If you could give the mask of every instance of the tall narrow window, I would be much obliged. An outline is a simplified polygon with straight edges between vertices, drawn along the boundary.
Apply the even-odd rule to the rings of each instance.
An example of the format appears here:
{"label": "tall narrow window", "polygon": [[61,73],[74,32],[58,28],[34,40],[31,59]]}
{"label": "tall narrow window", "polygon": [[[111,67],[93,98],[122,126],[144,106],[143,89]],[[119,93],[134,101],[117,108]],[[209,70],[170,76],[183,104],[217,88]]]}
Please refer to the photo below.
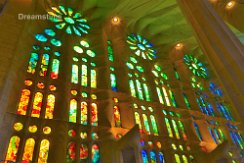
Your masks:
{"label": "tall narrow window", "polygon": [[93,103],[91,105],[91,125],[94,126],[98,126],[98,113],[97,104]]}
{"label": "tall narrow window", "polygon": [[168,118],[164,118],[165,120],[166,125],[169,136],[169,137],[173,138],[173,133],[171,128],[170,123]]}
{"label": "tall narrow window", "polygon": [[217,138],[216,140],[213,130],[211,129],[213,128],[208,127],[209,132],[211,136],[215,143],[216,144],[218,144]]}
{"label": "tall narrow window", "polygon": [[42,104],[43,96],[43,94],[39,92],[38,91],[35,95],[34,99],[33,106],[31,114],[32,117],[36,117],[39,118],[40,116]]}
{"label": "tall narrow window", "polygon": [[187,95],[183,93],[183,98],[188,109],[190,109],[190,107],[191,107],[187,96],[185,96]]}
{"label": "tall narrow window", "polygon": [[144,94],[145,92],[146,101],[150,101],[150,96],[148,88],[146,84],[144,83],[143,82]]}
{"label": "tall narrow window", "polygon": [[46,76],[47,74],[48,67],[49,61],[49,54],[43,54],[41,65],[40,76]]}
{"label": "tall narrow window", "polygon": [[86,65],[82,65],[82,70],[81,81],[81,85],[86,87],[88,82],[88,73],[87,70],[88,72],[87,67]]}
{"label": "tall narrow window", "polygon": [[74,99],[73,98],[70,102],[69,118],[69,122],[77,123],[76,122],[77,108],[77,101]]}
{"label": "tall narrow window", "polygon": [[99,163],[100,161],[100,155],[99,146],[97,144],[93,144],[92,147],[92,163]]}
{"label": "tall narrow window", "polygon": [[151,163],[156,163],[157,161],[157,157],[154,151],[151,151],[150,153]]}
{"label": "tall narrow window", "polygon": [[149,161],[148,160],[148,156],[146,151],[144,150],[143,149],[141,153],[142,157],[142,162],[144,163],[148,163]]}
{"label": "tall narrow window", "polygon": [[182,136],[185,141],[187,140],[187,137],[185,129],[183,123],[180,121],[178,121],[178,125]]}
{"label": "tall narrow window", "polygon": [[7,153],[5,160],[8,161],[16,162],[18,150],[19,149],[20,139],[18,136],[12,136],[9,142]]}
{"label": "tall narrow window", "polygon": [[175,159],[176,163],[181,163],[180,156],[178,154],[174,154]]}
{"label": "tall narrow window", "polygon": [[162,152],[159,152],[158,155],[159,159],[159,163],[165,163],[165,161],[164,156]]}
{"label": "tall narrow window", "polygon": [[91,88],[96,88],[97,86],[96,78],[97,78],[96,70],[92,69],[91,70]]}
{"label": "tall narrow window", "polygon": [[171,120],[172,122],[173,128],[175,132],[175,135],[177,139],[180,139],[180,136],[177,124],[176,124],[175,120]]}
{"label": "tall narrow window", "polygon": [[166,91],[165,87],[162,87],[164,96],[166,101],[167,106],[171,106],[170,102],[167,91]]}
{"label": "tall narrow window", "polygon": [[145,130],[144,130],[146,134],[150,134],[150,128],[147,116],[144,114],[142,114],[143,120],[143,122]]}
{"label": "tall narrow window", "polygon": [[133,97],[136,97],[136,93],[135,86],[133,80],[129,80],[129,84],[132,98]]}
{"label": "tall narrow window", "polygon": [[27,139],[25,144],[24,151],[23,155],[22,162],[32,162],[33,155],[35,143],[35,140],[32,138],[28,138],[30,139]]}
{"label": "tall narrow window", "polygon": [[136,85],[139,98],[139,99],[144,100],[142,88],[141,84],[139,80],[136,80]]}
{"label": "tall narrow window", "polygon": [[153,130],[154,135],[157,136],[158,136],[158,130],[156,121],[154,116],[152,115],[150,115],[151,122]]}
{"label": "tall narrow window", "polygon": [[195,121],[194,123],[194,127],[198,137],[201,142],[203,140],[200,132],[199,127]]}
{"label": "tall narrow window", "polygon": [[87,125],[88,121],[87,123],[88,119],[87,121],[88,118],[87,116],[88,110],[88,106],[86,102],[81,102],[81,124],[83,125]]}
{"label": "tall narrow window", "polygon": [[162,105],[163,103],[164,105],[163,96],[160,89],[157,87],[156,88],[159,100],[159,101]]}
{"label": "tall narrow window", "polygon": [[78,84],[78,66],[76,65],[72,65],[72,72],[71,79],[71,83]]}
{"label": "tall narrow window", "polygon": [[29,58],[29,63],[28,67],[27,72],[33,74],[35,73],[35,69],[37,65],[38,60],[39,58],[37,53],[31,53],[30,60]]}
{"label": "tall narrow window", "polygon": [[142,126],[139,113],[137,112],[134,113],[136,125],[137,123],[139,126],[140,131],[142,131]]}
{"label": "tall narrow window", "polygon": [[114,73],[111,73],[110,76],[111,83],[111,87],[113,91],[117,91],[117,87],[116,76]]}
{"label": "tall narrow window", "polygon": [[21,95],[19,105],[18,104],[17,114],[24,115],[26,115],[27,109],[29,103],[30,97],[30,91],[28,89],[24,89],[21,91]]}
{"label": "tall narrow window", "polygon": [[38,163],[47,163],[49,148],[50,144],[48,140],[46,139],[44,139],[41,141],[39,155],[38,159]]}
{"label": "tall narrow window", "polygon": [[46,109],[45,118],[48,119],[53,119],[53,115],[55,104],[55,96],[51,94],[49,96],[48,94],[47,101]]}
{"label": "tall narrow window", "polygon": [[81,162],[85,161],[88,157],[88,148],[86,144],[81,144],[80,149],[80,162]]}
{"label": "tall narrow window", "polygon": [[74,142],[70,142],[67,147],[66,160],[66,162],[71,163],[75,162],[76,156],[76,144]]}
{"label": "tall narrow window", "polygon": [[60,63],[58,59],[53,59],[52,66],[52,70],[50,75],[52,79],[57,79],[58,77],[59,69],[59,65]]}
{"label": "tall narrow window", "polygon": [[118,106],[114,106],[113,110],[114,114],[114,119],[116,128],[117,127],[121,127],[121,121],[120,110]]}
{"label": "tall narrow window", "polygon": [[182,155],[182,157],[183,163],[188,163],[188,160],[186,156],[184,155]]}

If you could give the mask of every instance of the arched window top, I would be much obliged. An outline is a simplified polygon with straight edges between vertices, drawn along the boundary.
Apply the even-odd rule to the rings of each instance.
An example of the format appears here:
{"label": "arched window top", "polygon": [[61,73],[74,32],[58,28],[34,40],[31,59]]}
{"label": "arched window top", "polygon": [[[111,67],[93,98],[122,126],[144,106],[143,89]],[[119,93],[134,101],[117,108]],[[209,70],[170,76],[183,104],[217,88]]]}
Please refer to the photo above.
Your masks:
{"label": "arched window top", "polygon": [[35,140],[32,138],[28,138],[26,141],[25,145],[24,150],[22,161],[31,162],[33,157],[34,148],[35,144]]}

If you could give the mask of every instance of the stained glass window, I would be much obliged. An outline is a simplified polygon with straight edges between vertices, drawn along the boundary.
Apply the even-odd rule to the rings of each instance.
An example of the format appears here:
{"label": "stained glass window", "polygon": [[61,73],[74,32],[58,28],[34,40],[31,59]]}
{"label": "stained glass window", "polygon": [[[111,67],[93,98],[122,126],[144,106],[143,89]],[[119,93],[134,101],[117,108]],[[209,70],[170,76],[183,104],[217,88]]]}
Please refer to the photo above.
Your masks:
{"label": "stained glass window", "polygon": [[72,72],[71,79],[71,83],[78,84],[78,66],[76,65],[72,65]]}
{"label": "stained glass window", "polygon": [[135,86],[133,80],[129,80],[129,84],[131,93],[131,96],[136,97],[136,93]]}
{"label": "stained glass window", "polygon": [[120,110],[118,106],[114,106],[113,110],[114,116],[115,126],[117,127],[121,127],[121,121]]}
{"label": "stained glass window", "polygon": [[162,152],[159,152],[158,155],[159,159],[159,163],[165,163],[164,156]]}
{"label": "stained glass window", "polygon": [[65,30],[67,34],[74,34],[78,36],[82,36],[82,34],[88,34],[88,30],[90,29],[89,25],[87,25],[87,21],[86,19],[82,17],[82,14],[74,12],[72,8],[66,8],[63,6],[60,6],[56,7],[52,7],[52,10],[47,13],[50,15],[50,21],[51,21],[57,25],[54,26],[58,29],[63,29]]}
{"label": "stained glass window", "polygon": [[142,126],[139,113],[137,112],[134,113],[136,125],[137,123],[139,126],[140,131],[142,131]]}
{"label": "stained glass window", "polygon": [[88,157],[88,148],[86,144],[81,144],[80,149],[80,162],[81,162],[87,159]]}
{"label": "stained glass window", "polygon": [[200,132],[199,127],[195,121],[194,123],[194,127],[198,137],[201,142],[203,140]]}
{"label": "stained glass window", "polygon": [[139,35],[132,34],[127,37],[127,43],[128,43],[131,50],[138,56],[142,57],[143,59],[147,59],[151,60],[155,58],[156,58],[156,49],[155,51],[151,43],[149,43],[147,39],[142,37],[143,36]]}
{"label": "stained glass window", "polygon": [[150,128],[147,116],[144,114],[142,114],[144,127],[145,130],[144,131],[146,134],[150,134]]}
{"label": "stained glass window", "polygon": [[88,106],[86,102],[81,102],[81,124],[86,125],[87,125],[88,121],[87,123],[88,116],[87,118],[88,109]]}
{"label": "stained glass window", "polygon": [[51,94],[49,96],[48,94],[47,101],[46,109],[45,118],[48,119],[53,119],[53,115],[55,104],[55,96]]}
{"label": "stained glass window", "polygon": [[170,123],[168,118],[164,118],[165,120],[166,126],[169,136],[169,137],[173,138],[173,133],[171,128]]}
{"label": "stained glass window", "polygon": [[94,126],[98,126],[98,111],[97,104],[93,103],[91,105],[91,125]]}
{"label": "stained glass window", "polygon": [[188,109],[190,109],[191,105],[190,107],[190,103],[186,94],[183,93],[183,98]]}
{"label": "stained glass window", "polygon": [[47,163],[49,148],[50,144],[48,140],[46,139],[44,139],[41,141],[39,155],[38,159],[38,163]]}
{"label": "stained glass window", "polygon": [[27,109],[29,103],[30,97],[30,90],[26,89],[23,89],[21,92],[20,102],[19,103],[17,111],[17,114],[24,115],[26,115]]}
{"label": "stained glass window", "polygon": [[41,65],[40,76],[46,76],[47,74],[48,67],[49,61],[49,54],[43,54],[42,59]]}
{"label": "stained glass window", "polygon": [[38,59],[39,59],[38,54],[33,52],[33,54],[32,52],[29,60],[29,64],[28,67],[27,72],[33,74],[35,73],[35,69],[37,65]]}
{"label": "stained glass window", "polygon": [[111,73],[110,76],[111,83],[111,87],[113,91],[117,91],[117,87],[116,76],[114,73]]}
{"label": "stained glass window", "polygon": [[179,139],[180,139],[180,136],[177,124],[176,124],[175,120],[171,120],[172,122],[173,127],[175,134],[176,138]]}
{"label": "stained glass window", "polygon": [[27,139],[25,144],[24,151],[23,155],[22,162],[31,162],[33,157],[34,148],[35,144],[35,140],[32,138],[28,138],[30,139]]}
{"label": "stained glass window", "polygon": [[71,163],[75,162],[76,156],[76,144],[74,142],[70,142],[67,147],[66,162]]}
{"label": "stained glass window", "polygon": [[31,114],[32,117],[36,117],[39,118],[40,116],[42,104],[43,96],[43,94],[39,92],[38,91],[35,95],[34,99],[33,106]]}
{"label": "stained glass window", "polygon": [[92,163],[100,163],[100,155],[99,146],[97,144],[93,144],[92,147]]}
{"label": "stained glass window", "polygon": [[153,130],[154,135],[157,136],[158,136],[158,129],[156,121],[154,116],[152,115],[150,115],[151,122]]}
{"label": "stained glass window", "polygon": [[176,163],[181,163],[180,156],[178,154],[174,154],[175,159]]}
{"label": "stained glass window", "polygon": [[87,86],[88,80],[87,74],[88,75],[87,73],[88,69],[87,71],[87,66],[86,65],[82,65],[82,73],[81,78],[82,76],[81,81],[81,85],[83,86]]}
{"label": "stained glass window", "polygon": [[167,106],[171,106],[170,102],[167,91],[166,91],[165,87],[162,87],[164,96],[166,101]]}
{"label": "stained glass window", "polygon": [[154,151],[150,151],[150,153],[151,163],[156,163],[157,161],[157,157]]}
{"label": "stained glass window", "polygon": [[182,157],[183,163],[188,163],[188,160],[186,156],[184,155],[182,155]]}
{"label": "stained glass window", "polygon": [[188,64],[188,68],[192,71],[192,73],[195,75],[199,77],[206,78],[208,77],[207,69],[206,68],[202,62],[201,62],[196,58],[195,58],[191,55],[185,55],[184,57],[184,61],[187,66]]}
{"label": "stained glass window", "polygon": [[8,148],[5,160],[8,161],[16,162],[18,150],[19,149],[20,139],[18,136],[12,136],[9,142]]}
{"label": "stained glass window", "polygon": [[53,59],[52,64],[52,69],[51,74],[50,74],[52,79],[57,79],[58,77],[59,69],[59,65],[60,63],[58,59]]}
{"label": "stained glass window", "polygon": [[187,140],[187,137],[185,129],[183,123],[180,121],[178,121],[178,125],[182,136],[185,141]]}
{"label": "stained glass window", "polygon": [[96,88],[97,86],[96,78],[97,78],[96,70],[92,69],[91,70],[91,88]]}
{"label": "stained glass window", "polygon": [[69,118],[69,122],[77,123],[76,122],[77,108],[77,101],[74,99],[73,98],[70,102]]}
{"label": "stained glass window", "polygon": [[143,149],[141,153],[142,157],[142,162],[144,163],[148,163],[149,161],[148,160],[148,156],[146,151],[144,150]]}

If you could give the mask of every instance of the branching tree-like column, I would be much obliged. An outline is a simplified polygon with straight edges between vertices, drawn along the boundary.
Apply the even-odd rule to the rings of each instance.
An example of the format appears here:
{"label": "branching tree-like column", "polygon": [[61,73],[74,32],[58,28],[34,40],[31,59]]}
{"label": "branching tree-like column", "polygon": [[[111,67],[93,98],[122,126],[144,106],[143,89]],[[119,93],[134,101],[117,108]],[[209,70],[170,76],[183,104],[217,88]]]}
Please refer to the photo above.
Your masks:
{"label": "branching tree-like column", "polygon": [[244,112],[243,108],[244,104],[244,47],[232,32],[223,21],[220,17],[214,10],[208,0],[177,0],[183,12],[188,20],[191,24],[193,28],[199,43],[203,51],[207,57],[217,76],[220,80],[231,101],[233,105],[237,110],[233,111],[234,115],[239,115],[240,117],[244,117]]}

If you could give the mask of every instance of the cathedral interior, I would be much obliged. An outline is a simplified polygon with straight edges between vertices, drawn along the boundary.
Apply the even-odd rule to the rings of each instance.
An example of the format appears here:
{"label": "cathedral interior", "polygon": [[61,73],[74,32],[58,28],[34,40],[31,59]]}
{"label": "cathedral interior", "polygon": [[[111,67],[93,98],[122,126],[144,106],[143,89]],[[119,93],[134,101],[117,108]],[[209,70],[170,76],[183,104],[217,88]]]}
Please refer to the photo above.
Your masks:
{"label": "cathedral interior", "polygon": [[244,0],[239,0],[0,0],[0,158],[0,163],[207,163],[244,163],[244,158],[244,18]]}

